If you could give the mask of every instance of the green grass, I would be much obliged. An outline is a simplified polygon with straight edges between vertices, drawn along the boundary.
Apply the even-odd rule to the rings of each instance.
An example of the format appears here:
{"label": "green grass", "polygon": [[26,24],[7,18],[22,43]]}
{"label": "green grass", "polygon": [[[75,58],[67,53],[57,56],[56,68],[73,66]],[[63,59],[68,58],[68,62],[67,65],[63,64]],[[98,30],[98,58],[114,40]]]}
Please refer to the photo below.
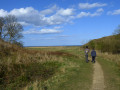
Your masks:
{"label": "green grass", "polygon": [[34,50],[47,50],[57,52],[59,52],[59,55],[61,51],[63,53],[65,54],[61,54],[60,58],[61,57],[63,57],[63,59],[61,67],[59,72],[58,72],[52,77],[47,80],[43,82],[39,82],[38,80],[37,84],[34,84],[34,83],[29,86],[28,85],[28,90],[32,86],[33,89],[31,90],[35,90],[36,87],[39,90],[46,88],[49,90],[81,90],[79,89],[84,90],[89,90],[91,88],[92,84],[92,80],[93,68],[91,63],[89,63],[89,64],[85,62],[84,58],[84,54],[83,50],[80,49],[80,47],[67,47],[59,49],[60,48],[56,49],[53,49],[53,47],[51,48],[44,48],[40,49],[34,48]]}
{"label": "green grass", "polygon": [[66,74],[65,72],[66,79],[67,80],[62,83],[59,83],[61,84],[57,87],[58,88],[54,90],[79,90],[81,87],[81,90],[89,90],[90,86],[91,88],[92,76],[92,68],[91,70],[92,67],[86,63],[83,61],[85,60],[79,59],[67,58],[70,60],[71,59],[75,61],[71,61],[76,64],[73,68],[73,66],[66,68]]}
{"label": "green grass", "polygon": [[108,58],[108,60],[101,57],[99,57],[97,58],[102,67],[102,68],[104,72],[105,83],[106,87],[105,90],[120,90],[120,67],[118,66],[119,65],[114,62],[115,61],[110,61]]}
{"label": "green grass", "polygon": [[[74,56],[61,56],[65,58],[64,59],[61,66],[61,72],[59,72],[54,76],[53,77],[48,79],[44,84],[38,83],[37,82],[38,87],[33,85],[33,89],[31,90],[34,90],[34,87],[40,88],[43,84],[43,90],[44,90],[44,86],[47,87],[48,90],[89,90],[91,88],[92,84],[93,67],[92,63],[85,63],[84,58],[84,51],[78,47],[67,47],[59,49],[57,49],[57,48],[53,50],[53,47],[48,49],[49,48],[39,49],[44,51],[45,50],[61,52],[69,53],[70,54]],[[96,59],[101,65],[104,73],[105,85],[105,90],[120,90],[120,68],[119,64],[115,62],[116,61],[116,57],[115,60],[109,60],[110,58],[107,59],[108,55],[106,58],[98,54]],[[109,57],[113,58],[112,56]],[[104,55],[105,57],[105,54]]]}
{"label": "green grass", "polygon": [[56,61],[52,62],[47,61],[49,62],[41,63],[34,63],[27,65],[21,64],[17,64],[11,65],[12,69],[13,69],[15,70],[8,71],[7,66],[0,66],[4,69],[2,70],[6,70],[7,71],[2,71],[0,74],[1,77],[0,82],[0,88],[3,89],[15,90],[19,89],[24,86],[28,84],[30,83],[28,82],[32,82],[36,80],[36,79],[41,81],[42,80],[46,80],[51,77],[56,73],[58,69],[61,65],[62,64]]}

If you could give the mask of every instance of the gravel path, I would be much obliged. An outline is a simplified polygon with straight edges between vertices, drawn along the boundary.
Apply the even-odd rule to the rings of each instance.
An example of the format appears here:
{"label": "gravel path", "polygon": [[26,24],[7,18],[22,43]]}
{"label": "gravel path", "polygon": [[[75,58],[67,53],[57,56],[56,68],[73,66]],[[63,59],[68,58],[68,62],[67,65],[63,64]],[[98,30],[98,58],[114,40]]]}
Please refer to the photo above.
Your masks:
{"label": "gravel path", "polygon": [[94,64],[94,69],[93,82],[92,89],[90,90],[104,90],[105,87],[104,82],[104,78],[103,71],[100,64],[97,62]]}

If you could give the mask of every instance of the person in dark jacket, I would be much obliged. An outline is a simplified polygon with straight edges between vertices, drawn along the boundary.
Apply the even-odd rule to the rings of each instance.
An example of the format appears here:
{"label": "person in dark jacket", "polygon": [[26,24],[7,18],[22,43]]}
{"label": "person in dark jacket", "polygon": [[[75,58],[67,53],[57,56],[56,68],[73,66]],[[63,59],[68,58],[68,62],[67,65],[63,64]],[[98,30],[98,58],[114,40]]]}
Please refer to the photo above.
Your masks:
{"label": "person in dark jacket", "polygon": [[92,51],[91,50],[92,62],[95,63],[96,51],[95,52],[94,47]]}

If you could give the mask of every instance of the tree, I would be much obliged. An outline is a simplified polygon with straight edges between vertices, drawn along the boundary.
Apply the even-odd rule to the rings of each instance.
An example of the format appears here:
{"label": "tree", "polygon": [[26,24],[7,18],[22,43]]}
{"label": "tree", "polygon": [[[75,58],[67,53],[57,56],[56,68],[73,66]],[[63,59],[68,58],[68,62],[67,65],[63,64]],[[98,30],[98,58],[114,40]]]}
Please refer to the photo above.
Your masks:
{"label": "tree", "polygon": [[3,30],[4,22],[4,18],[2,17],[0,17],[0,39],[2,39],[2,38],[3,32],[2,34]]}
{"label": "tree", "polygon": [[21,41],[18,42],[14,41],[13,44],[15,44],[21,47],[23,47],[23,42]]}
{"label": "tree", "polygon": [[119,24],[116,30],[115,28],[115,31],[112,33],[115,35],[120,35],[120,26]]}
{"label": "tree", "polygon": [[22,33],[23,29],[22,25],[17,22],[17,18],[16,17],[12,15],[9,15],[5,17],[4,28],[3,26],[4,32],[3,31],[4,37],[2,38],[6,41],[7,41],[11,43],[21,42],[19,40],[23,37]]}

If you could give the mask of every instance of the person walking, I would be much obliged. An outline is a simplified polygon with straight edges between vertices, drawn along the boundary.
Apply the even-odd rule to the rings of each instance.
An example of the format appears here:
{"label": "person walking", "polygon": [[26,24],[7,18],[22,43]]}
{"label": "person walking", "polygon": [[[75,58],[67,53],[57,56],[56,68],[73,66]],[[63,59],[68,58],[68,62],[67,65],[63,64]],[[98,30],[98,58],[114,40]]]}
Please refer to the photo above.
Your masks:
{"label": "person walking", "polygon": [[96,52],[94,48],[93,49],[91,52],[92,60],[93,63],[95,63]]}
{"label": "person walking", "polygon": [[88,64],[88,56],[89,50],[88,46],[86,46],[85,53],[86,64],[87,62]]}

